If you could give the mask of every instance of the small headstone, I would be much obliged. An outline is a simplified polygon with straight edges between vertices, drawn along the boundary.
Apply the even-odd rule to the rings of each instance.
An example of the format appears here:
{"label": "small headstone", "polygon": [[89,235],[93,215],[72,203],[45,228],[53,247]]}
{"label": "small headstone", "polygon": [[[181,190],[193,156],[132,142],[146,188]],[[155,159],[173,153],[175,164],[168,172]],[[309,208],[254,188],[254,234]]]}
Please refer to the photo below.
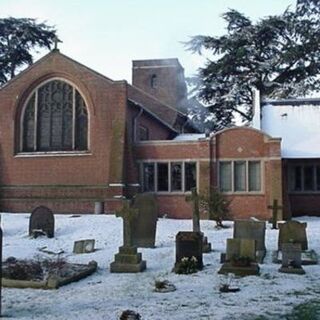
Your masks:
{"label": "small headstone", "polygon": [[297,221],[292,220],[279,225],[278,251],[279,250],[281,250],[283,244],[286,243],[299,243],[301,244],[301,248],[303,251],[308,250],[308,244],[306,232],[307,223],[301,223]]}
{"label": "small headstone", "polygon": [[93,239],[84,239],[86,240],[82,240],[76,241],[74,242],[73,253],[81,254],[82,253],[89,253],[94,252],[95,240]]}
{"label": "small headstone", "polygon": [[[191,193],[191,195],[186,196],[186,201],[188,201],[192,202],[192,214],[193,232],[201,232],[200,225],[200,213],[199,204],[200,198],[197,192],[197,188],[192,188]],[[203,253],[207,253],[211,252],[212,248],[211,247],[211,243],[209,243],[207,237],[202,232],[203,238],[203,242],[202,247]]]}
{"label": "small headstone", "polygon": [[222,266],[218,273],[223,274],[233,273],[239,276],[258,275],[260,270],[258,264],[254,261],[256,261],[256,241],[252,239],[227,239],[227,247],[226,260]]}
{"label": "small headstone", "polygon": [[176,260],[174,270],[177,271],[180,267],[183,259],[186,258],[191,259],[194,257],[196,260],[196,268],[200,271],[203,267],[202,248],[202,244],[203,238],[201,232],[181,231],[176,235]]}
{"label": "small headstone", "polygon": [[115,256],[115,261],[110,264],[110,272],[119,273],[131,273],[140,272],[146,269],[146,262],[142,258],[142,254],[137,252],[137,248],[133,244],[133,231],[132,233],[133,225],[132,223],[134,219],[136,219],[138,214],[138,210],[130,207],[130,202],[126,201],[122,209],[116,212],[116,217],[123,217],[123,246],[119,248],[119,252]]}
{"label": "small headstone", "polygon": [[153,194],[137,194],[134,200],[133,204],[133,208],[138,209],[138,214],[137,218],[132,221],[133,227],[132,231],[134,236],[132,237],[133,243],[136,247],[142,247],[151,248],[155,247],[156,230],[158,215],[158,210],[155,197]]}
{"label": "small headstone", "polygon": [[280,269],[279,268],[279,272],[285,273],[304,274],[305,274],[305,272],[302,267],[301,264],[302,263],[301,256],[301,244],[297,243],[286,243],[282,244],[282,265]]}
{"label": "small headstone", "polygon": [[266,224],[264,221],[246,220],[235,220],[234,225],[234,230],[233,237],[236,239],[251,239],[256,241],[256,255],[258,263],[262,263],[264,258],[266,254],[265,237]]}
{"label": "small headstone", "polygon": [[45,234],[48,238],[53,238],[54,236],[54,216],[51,210],[48,208],[44,206],[40,206],[33,210],[31,214],[29,224],[29,236],[37,237],[37,235]]}

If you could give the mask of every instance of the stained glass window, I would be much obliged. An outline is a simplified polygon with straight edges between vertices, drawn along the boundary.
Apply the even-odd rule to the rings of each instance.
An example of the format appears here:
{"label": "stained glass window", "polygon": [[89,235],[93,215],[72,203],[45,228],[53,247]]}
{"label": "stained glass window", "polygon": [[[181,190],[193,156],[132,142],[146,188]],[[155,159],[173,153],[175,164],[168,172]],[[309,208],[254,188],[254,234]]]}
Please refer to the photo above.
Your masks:
{"label": "stained glass window", "polygon": [[87,108],[84,100],[76,88],[64,81],[58,80],[52,80],[37,88],[32,94],[25,108],[23,118],[23,135],[22,152],[52,151],[66,151],[87,150],[88,146],[88,117]]}

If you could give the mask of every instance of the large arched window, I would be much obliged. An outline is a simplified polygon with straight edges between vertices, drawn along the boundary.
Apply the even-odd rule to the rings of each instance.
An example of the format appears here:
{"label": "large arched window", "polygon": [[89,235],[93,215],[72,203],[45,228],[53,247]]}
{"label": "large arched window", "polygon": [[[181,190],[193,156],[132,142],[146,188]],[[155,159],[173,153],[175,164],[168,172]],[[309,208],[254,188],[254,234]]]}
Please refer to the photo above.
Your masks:
{"label": "large arched window", "polygon": [[55,79],[45,83],[37,88],[31,95],[28,100],[23,113],[22,126],[22,152],[53,151],[79,151],[88,149],[88,115],[85,102],[76,88],[64,81]]}

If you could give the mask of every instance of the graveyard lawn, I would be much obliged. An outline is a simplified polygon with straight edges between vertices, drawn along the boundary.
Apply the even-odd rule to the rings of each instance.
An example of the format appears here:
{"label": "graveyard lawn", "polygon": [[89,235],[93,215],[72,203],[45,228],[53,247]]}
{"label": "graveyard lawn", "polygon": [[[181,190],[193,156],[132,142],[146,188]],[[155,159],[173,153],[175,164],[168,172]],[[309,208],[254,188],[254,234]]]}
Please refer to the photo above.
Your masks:
{"label": "graveyard lawn", "polygon": [[[98,261],[98,269],[96,273],[82,280],[62,287],[57,290],[42,290],[3,288],[3,314],[11,319],[60,319],[81,320],[94,318],[95,320],[118,319],[123,311],[129,309],[138,312],[144,320],[221,319],[256,319],[261,315],[267,319],[275,319],[280,315],[290,313],[297,305],[318,299],[320,290],[319,280],[320,276],[320,265],[304,265],[305,276],[278,273],[279,265],[272,263],[272,251],[276,250],[278,245],[278,230],[272,230],[269,223],[266,230],[266,242],[267,254],[260,268],[261,277],[251,276],[232,280],[231,287],[239,287],[241,291],[234,293],[220,293],[219,288],[224,284],[229,283],[226,276],[216,274],[220,268],[220,254],[226,250],[226,238],[232,238],[234,228],[215,230],[213,221],[201,221],[201,228],[212,244],[214,252],[203,255],[204,270],[190,275],[178,275],[172,272],[175,261],[175,236],[180,231],[192,231],[192,220],[179,220],[159,219],[156,234],[156,248],[138,248],[147,262],[147,268],[144,272],[135,274],[126,274],[110,273],[109,266],[122,243],[122,219],[104,215],[85,215],[73,218],[67,215],[55,215],[55,238],[40,237],[36,239],[29,238],[28,233],[29,213],[20,215],[4,213],[1,220],[4,235],[3,252],[3,259],[13,256],[19,259],[50,258],[55,257],[52,253],[64,251],[60,256],[71,262],[87,264],[93,260]],[[309,247],[320,253],[319,218],[304,217],[299,220],[308,223],[307,232]],[[73,242],[82,239],[95,239],[95,252],[82,254],[73,254]],[[163,281],[167,280],[176,287],[176,291],[165,293],[155,292],[155,280]],[[226,225],[233,226],[232,222],[225,222]]]}

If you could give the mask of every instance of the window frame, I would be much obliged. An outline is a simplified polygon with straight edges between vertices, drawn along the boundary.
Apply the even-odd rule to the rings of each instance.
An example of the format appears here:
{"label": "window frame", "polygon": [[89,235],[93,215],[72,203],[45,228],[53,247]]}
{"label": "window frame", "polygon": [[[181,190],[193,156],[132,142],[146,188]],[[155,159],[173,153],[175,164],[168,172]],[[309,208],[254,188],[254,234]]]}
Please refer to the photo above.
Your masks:
{"label": "window frame", "polygon": [[[187,194],[192,192],[185,189],[185,163],[194,163],[196,170],[196,180],[195,178],[196,186],[195,186],[198,190],[199,180],[199,165],[197,160],[192,161],[192,160],[189,161],[177,159],[172,160],[143,160],[139,161],[140,181],[141,188],[142,192],[148,193],[165,194]],[[158,191],[158,163],[164,163],[168,164],[168,191]],[[154,191],[145,191],[144,174],[143,169],[145,164],[153,164],[155,169],[154,170],[155,177],[154,178]],[[181,191],[177,190],[172,190],[172,164],[177,164],[175,163],[180,163],[182,168],[181,173],[182,174],[181,181]]]}
{"label": "window frame", "polygon": [[[318,169],[320,173],[320,162],[307,162],[305,163],[301,163],[289,164],[288,167],[288,173],[287,171],[288,179],[288,191],[289,193],[298,194],[320,194],[320,181],[318,181],[317,176]],[[305,173],[305,169],[308,167],[312,167],[312,180],[313,188],[311,189],[306,189]],[[300,181],[301,189],[295,189],[295,183],[297,175],[296,169],[299,168]]]}
{"label": "window frame", "polygon": [[[87,100],[85,96],[79,88],[79,87],[72,82],[66,79],[59,77],[53,77],[41,82],[29,92],[27,99],[24,102],[21,111],[19,121],[19,140],[17,145],[17,149],[15,156],[29,156],[60,155],[81,155],[90,154],[90,125],[91,123],[90,118],[90,114],[89,105]],[[72,87],[72,95],[73,99],[72,104],[72,150],[36,150],[38,145],[38,127],[38,93],[39,89],[47,84],[53,81],[58,81],[66,83]],[[76,93],[78,93],[83,100],[86,108],[87,118],[87,144],[86,149],[82,150],[76,150]],[[30,151],[24,151],[24,121],[27,107],[28,107],[29,102],[35,95],[34,110],[35,108],[34,123],[35,128],[34,131],[34,150]]]}
{"label": "window frame", "polygon": [[[246,195],[260,194],[264,194],[264,174],[263,170],[264,166],[264,160],[259,158],[254,158],[244,159],[238,158],[240,159],[223,159],[219,160],[218,165],[217,175],[218,179],[217,179],[220,192],[225,194]],[[249,167],[250,163],[260,163],[260,190],[250,190],[250,180]],[[237,191],[235,185],[236,185],[235,180],[236,179],[235,174],[235,169],[236,163],[245,163],[245,191]],[[222,191],[221,188],[221,164],[231,164],[231,172],[230,176],[231,182],[230,184],[231,188],[230,190]]]}

